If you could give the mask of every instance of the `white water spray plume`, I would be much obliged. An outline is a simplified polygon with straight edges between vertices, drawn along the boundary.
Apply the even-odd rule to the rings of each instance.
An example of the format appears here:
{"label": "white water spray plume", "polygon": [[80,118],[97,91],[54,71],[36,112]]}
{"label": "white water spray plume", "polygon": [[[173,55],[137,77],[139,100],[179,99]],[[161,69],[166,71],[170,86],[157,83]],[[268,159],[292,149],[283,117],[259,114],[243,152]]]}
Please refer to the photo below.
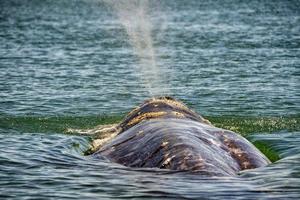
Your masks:
{"label": "white water spray plume", "polygon": [[128,36],[129,41],[133,48],[135,55],[139,58],[138,70],[141,74],[142,77],[140,77],[148,90],[150,95],[153,96],[165,95],[168,93],[166,85],[163,82],[161,75],[164,72],[160,69],[157,64],[157,58],[155,54],[152,37],[152,26],[149,14],[149,0],[104,0],[104,2],[111,6],[116,13],[120,22],[125,29]]}

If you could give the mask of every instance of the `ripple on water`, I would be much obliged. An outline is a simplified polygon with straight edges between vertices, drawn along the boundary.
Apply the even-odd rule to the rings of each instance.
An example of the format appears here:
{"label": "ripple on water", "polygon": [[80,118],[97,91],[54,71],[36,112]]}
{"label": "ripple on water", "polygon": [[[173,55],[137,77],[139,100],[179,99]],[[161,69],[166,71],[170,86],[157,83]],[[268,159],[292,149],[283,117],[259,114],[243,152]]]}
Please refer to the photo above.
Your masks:
{"label": "ripple on water", "polygon": [[205,177],[186,172],[174,172],[166,170],[146,169],[132,169],[100,159],[83,156],[83,151],[88,147],[89,141],[86,137],[55,134],[17,134],[9,135],[5,133],[0,134],[0,145],[3,150],[0,155],[1,194],[10,197],[16,196],[46,198],[55,193],[53,197],[62,198],[72,198],[79,199],[92,197],[105,198],[129,198],[133,197],[140,198],[187,198],[196,199],[200,196],[214,199],[223,198],[241,198],[248,199],[265,198],[269,199],[278,198],[295,198],[299,196],[299,183],[300,141],[299,132],[291,133],[277,133],[253,135],[249,137],[252,142],[257,141],[266,142],[280,155],[281,159],[266,167],[242,172],[238,177]]}
{"label": "ripple on water", "polygon": [[[201,198],[220,199],[300,199],[299,116],[299,83],[300,47],[299,38],[300,28],[299,1],[251,1],[251,3],[232,0],[222,1],[176,0],[170,1],[160,0],[159,9],[155,6],[150,12],[154,24],[153,43],[158,59],[158,65],[165,70],[159,88],[166,83],[171,95],[184,101],[195,110],[207,117],[218,126],[244,134],[257,145],[261,144],[269,152],[282,158],[267,167],[242,172],[239,177],[200,177],[190,173],[176,173],[161,170],[131,169],[100,159],[94,159],[81,155],[90,143],[88,138],[61,134],[67,128],[88,128],[100,124],[118,122],[123,114],[150,96],[140,77],[142,73],[136,70],[137,59],[134,55],[126,34],[110,10],[98,0],[54,1],[19,0],[0,0],[0,27],[0,198],[23,199],[33,198],[82,199],[115,199],[119,198],[156,199],[197,199]],[[106,114],[117,117],[101,117]]]}

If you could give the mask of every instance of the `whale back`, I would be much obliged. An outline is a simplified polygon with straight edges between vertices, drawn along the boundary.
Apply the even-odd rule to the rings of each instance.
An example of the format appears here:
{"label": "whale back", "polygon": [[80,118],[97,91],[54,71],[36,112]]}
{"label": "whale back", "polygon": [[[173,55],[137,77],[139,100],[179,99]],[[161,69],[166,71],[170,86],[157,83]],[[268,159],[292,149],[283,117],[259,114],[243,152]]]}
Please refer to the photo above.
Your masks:
{"label": "whale back", "polygon": [[192,171],[207,175],[227,175],[231,176],[242,170],[255,168],[265,166],[271,162],[251,143],[241,136],[233,132],[215,127],[202,117],[189,109],[183,104],[171,98],[164,97],[148,100],[128,114],[118,126],[118,133],[105,144],[97,149],[93,155],[101,155],[112,161],[129,167],[156,168],[176,170]]}
{"label": "whale back", "polygon": [[161,118],[186,118],[195,121],[206,123],[211,123],[202,117],[198,114],[191,110],[181,102],[174,99],[170,97],[161,97],[157,98],[153,98],[146,101],[142,104],[130,112],[118,126],[124,131],[128,129],[145,120]]}

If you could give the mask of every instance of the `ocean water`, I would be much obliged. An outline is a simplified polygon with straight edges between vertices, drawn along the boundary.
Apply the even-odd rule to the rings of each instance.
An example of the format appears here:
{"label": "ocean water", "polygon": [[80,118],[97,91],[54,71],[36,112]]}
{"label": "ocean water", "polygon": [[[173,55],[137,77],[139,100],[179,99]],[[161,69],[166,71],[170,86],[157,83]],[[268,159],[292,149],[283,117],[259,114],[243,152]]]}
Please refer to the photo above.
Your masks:
{"label": "ocean water", "polygon": [[[138,56],[115,10],[100,0],[45,1],[33,0],[0,0],[0,199],[165,199],[300,199],[300,17],[300,2],[296,0],[255,1],[219,0],[169,0],[149,1],[147,21],[151,24],[151,38],[159,77],[146,77],[156,91],[151,91],[145,82],[145,70],[152,71],[151,67],[141,70]],[[244,171],[235,177],[200,177],[192,173],[152,169],[132,169],[116,164],[82,155],[90,143],[90,137],[66,134],[68,128],[92,128],[98,125],[119,122],[126,113],[153,95],[169,95],[183,102],[217,126],[235,131],[249,139],[274,162],[263,168]]]}

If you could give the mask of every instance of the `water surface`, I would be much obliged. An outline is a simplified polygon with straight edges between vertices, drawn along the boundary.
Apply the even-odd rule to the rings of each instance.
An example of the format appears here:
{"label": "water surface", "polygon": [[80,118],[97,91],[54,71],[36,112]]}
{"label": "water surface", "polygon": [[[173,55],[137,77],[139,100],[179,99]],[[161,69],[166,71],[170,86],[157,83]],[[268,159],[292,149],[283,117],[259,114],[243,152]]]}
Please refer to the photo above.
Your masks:
{"label": "water surface", "polygon": [[153,24],[152,38],[161,77],[156,87],[163,87],[168,94],[182,101],[216,125],[242,134],[255,144],[275,162],[266,167],[242,172],[238,177],[200,177],[190,173],[174,173],[169,171],[144,169],[131,169],[110,162],[83,156],[83,152],[89,147],[90,138],[65,134],[66,128],[91,128],[97,125],[118,122],[129,111],[151,95],[142,78],[142,71],[137,70],[139,63],[125,31],[117,17],[107,5],[97,0],[51,1],[25,0],[1,0],[0,6],[0,198],[7,199],[48,198],[69,199],[115,199],[119,198],[154,199],[164,198],[197,199],[201,197],[215,199],[273,199],[290,198],[298,199],[300,195],[300,118],[299,114],[300,102],[299,80],[300,70],[300,1],[239,1],[235,0],[217,1],[180,0],[153,2],[150,6],[150,19]]}

